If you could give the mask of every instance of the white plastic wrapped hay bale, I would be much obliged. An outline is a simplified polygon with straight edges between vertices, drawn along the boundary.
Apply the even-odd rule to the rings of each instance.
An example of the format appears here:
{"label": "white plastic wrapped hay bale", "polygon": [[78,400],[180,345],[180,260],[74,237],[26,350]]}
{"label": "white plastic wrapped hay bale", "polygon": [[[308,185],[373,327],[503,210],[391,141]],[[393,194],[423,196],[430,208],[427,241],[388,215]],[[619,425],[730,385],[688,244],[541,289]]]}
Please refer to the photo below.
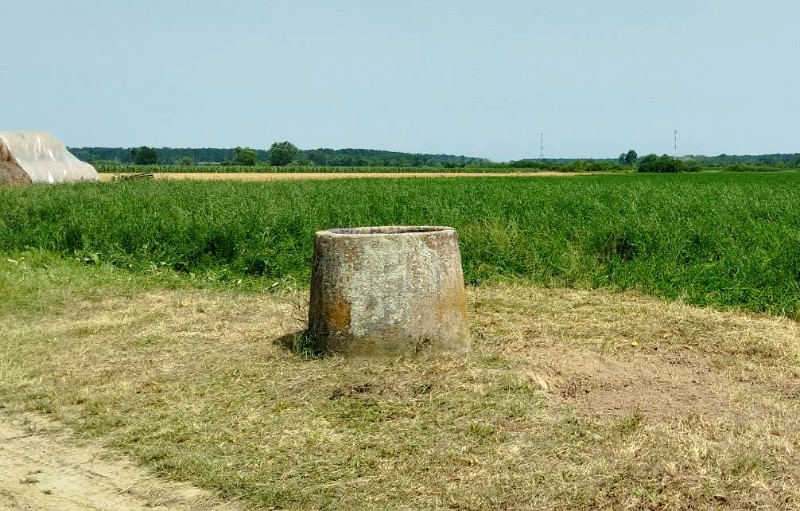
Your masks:
{"label": "white plastic wrapped hay bale", "polygon": [[83,181],[98,181],[98,174],[93,166],[81,161],[69,152],[63,144],[51,135],[41,132],[26,131],[22,132],[0,132],[0,182],[23,183],[27,182],[40,183],[69,183]]}

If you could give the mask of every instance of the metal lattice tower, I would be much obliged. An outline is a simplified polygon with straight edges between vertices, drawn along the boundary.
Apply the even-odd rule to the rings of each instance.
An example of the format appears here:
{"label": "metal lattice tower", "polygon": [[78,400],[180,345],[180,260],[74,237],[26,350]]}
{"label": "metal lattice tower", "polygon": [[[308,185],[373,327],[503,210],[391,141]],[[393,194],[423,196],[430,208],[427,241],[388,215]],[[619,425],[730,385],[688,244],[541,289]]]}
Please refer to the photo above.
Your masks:
{"label": "metal lattice tower", "polygon": [[674,153],[676,160],[678,156],[677,137],[678,133],[677,130],[674,130]]}
{"label": "metal lattice tower", "polygon": [[540,160],[543,160],[544,158],[544,136],[542,131],[540,134]]}

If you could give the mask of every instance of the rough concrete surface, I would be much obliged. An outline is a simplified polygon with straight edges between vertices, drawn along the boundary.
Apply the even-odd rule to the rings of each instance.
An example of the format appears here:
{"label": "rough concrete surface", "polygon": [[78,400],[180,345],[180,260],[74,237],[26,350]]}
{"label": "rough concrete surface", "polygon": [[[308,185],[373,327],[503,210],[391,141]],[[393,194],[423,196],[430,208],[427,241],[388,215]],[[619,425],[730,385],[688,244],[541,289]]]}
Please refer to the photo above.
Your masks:
{"label": "rough concrete surface", "polygon": [[393,226],[327,230],[316,233],[315,254],[309,311],[309,332],[326,350],[352,355],[388,355],[424,350],[463,350],[469,348],[469,335],[466,316],[466,302],[460,253],[455,229],[447,227],[414,227]]}

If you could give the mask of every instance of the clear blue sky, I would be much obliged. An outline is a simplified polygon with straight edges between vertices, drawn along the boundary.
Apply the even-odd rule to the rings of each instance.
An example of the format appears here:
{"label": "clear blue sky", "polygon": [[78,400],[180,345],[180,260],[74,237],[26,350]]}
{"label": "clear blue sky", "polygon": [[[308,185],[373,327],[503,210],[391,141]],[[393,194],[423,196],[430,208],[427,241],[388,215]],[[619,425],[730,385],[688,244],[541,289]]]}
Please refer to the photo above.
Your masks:
{"label": "clear blue sky", "polygon": [[678,129],[680,154],[800,152],[800,3],[795,0],[397,0],[262,0],[205,1],[201,0],[9,0],[2,3],[0,98],[0,130],[38,129],[51,132],[70,146],[268,147],[273,141],[290,140],[303,149],[352,147],[481,156],[500,161],[538,156],[540,132],[544,132],[546,157],[613,157],[632,147],[640,153],[673,153],[673,130]]}

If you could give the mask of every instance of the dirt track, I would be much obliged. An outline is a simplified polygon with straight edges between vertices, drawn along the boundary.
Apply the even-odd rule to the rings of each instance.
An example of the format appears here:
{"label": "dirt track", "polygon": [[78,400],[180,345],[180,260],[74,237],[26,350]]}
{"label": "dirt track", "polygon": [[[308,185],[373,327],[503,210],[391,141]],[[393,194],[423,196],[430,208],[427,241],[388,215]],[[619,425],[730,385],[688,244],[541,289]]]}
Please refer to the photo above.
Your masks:
{"label": "dirt track", "polygon": [[[565,177],[570,177],[587,174],[581,174],[554,172],[528,172],[512,173],[436,172],[392,173],[221,173],[154,173],[154,178],[158,180],[219,180],[256,181],[312,180],[348,179],[367,178],[436,178],[459,177],[550,177],[554,176]],[[101,181],[111,181],[116,175],[103,172],[100,176]]]}
{"label": "dirt track", "polygon": [[159,510],[165,511],[192,510],[205,511],[239,509],[234,503],[225,505],[216,501],[206,492],[187,484],[165,482],[156,478],[120,455],[112,453],[96,445],[79,445],[59,426],[42,418],[31,415],[22,420],[0,414],[0,511],[20,510],[35,511],[79,511],[102,510],[106,511]]}

